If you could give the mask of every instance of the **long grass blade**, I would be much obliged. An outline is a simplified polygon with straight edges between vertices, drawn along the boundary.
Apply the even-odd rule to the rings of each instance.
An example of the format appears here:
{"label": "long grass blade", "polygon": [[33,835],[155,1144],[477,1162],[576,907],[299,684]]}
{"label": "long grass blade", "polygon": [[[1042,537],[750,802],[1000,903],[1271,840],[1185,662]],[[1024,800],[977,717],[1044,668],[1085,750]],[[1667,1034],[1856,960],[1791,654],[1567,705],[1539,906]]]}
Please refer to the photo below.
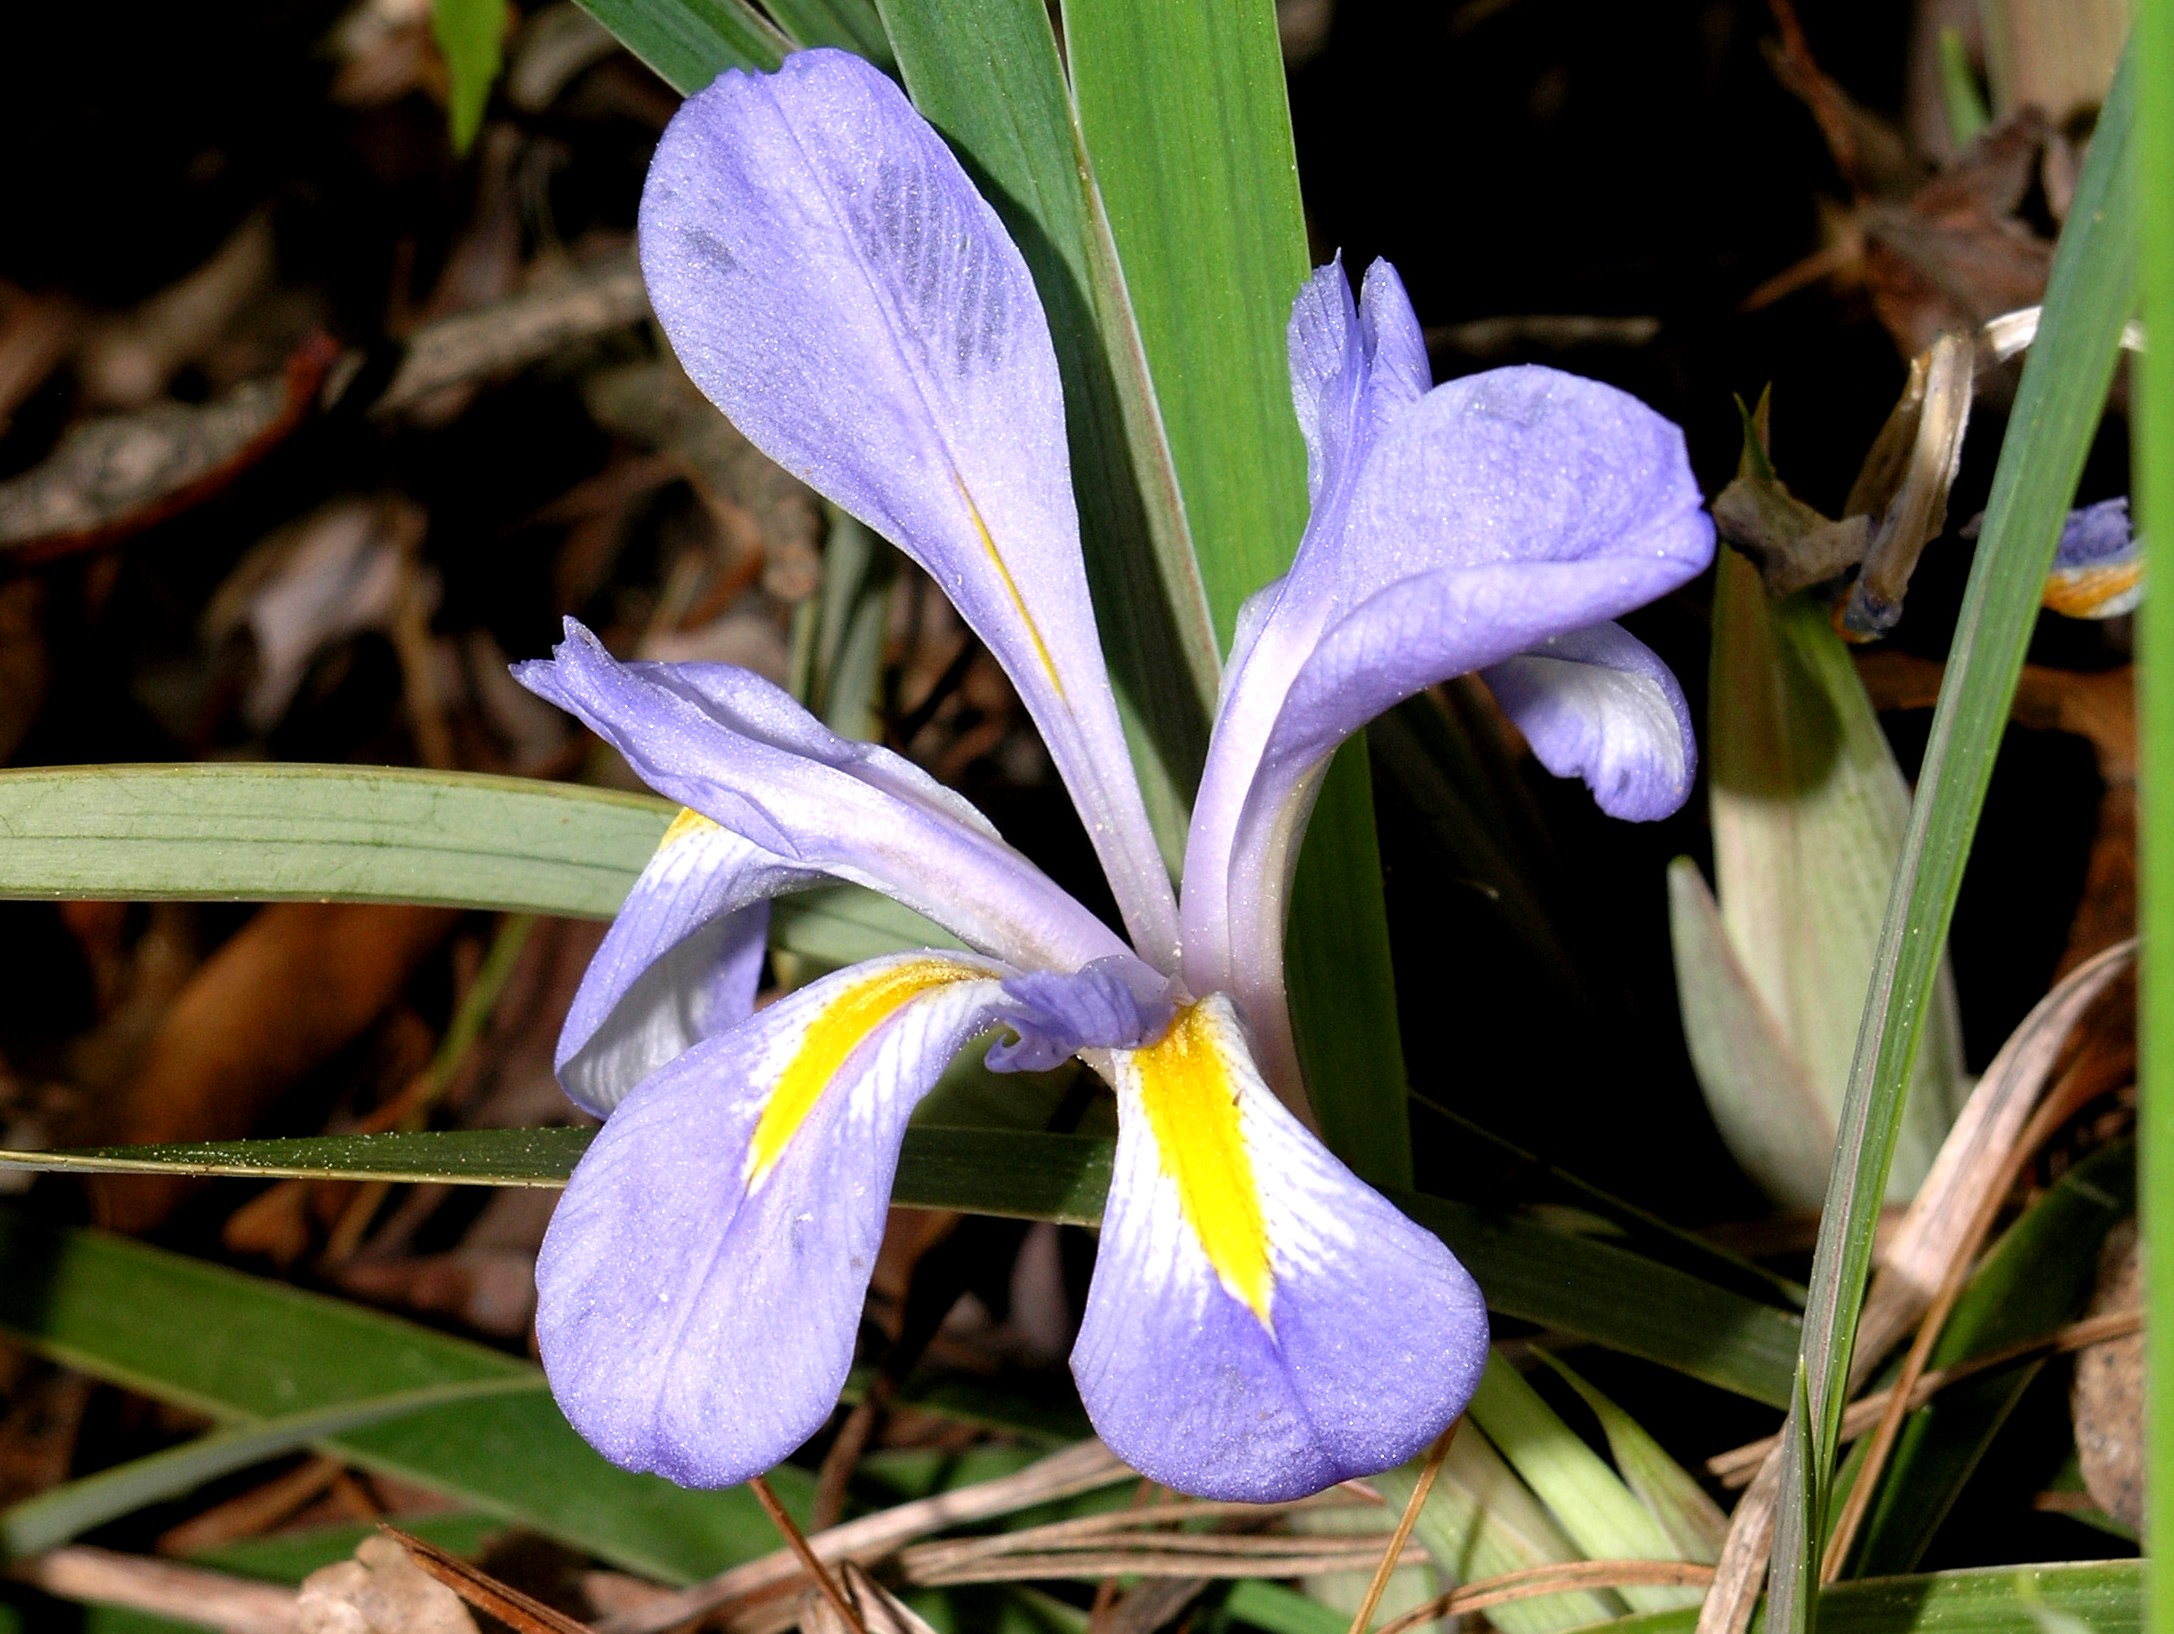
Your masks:
{"label": "long grass blade", "polygon": [[1848,1089],[1810,1285],[1804,1339],[1806,1423],[1784,1456],[1810,1463],[1785,1473],[1777,1515],[1768,1627],[1805,1634],[1813,1619],[1812,1565],[1821,1546],[1821,1522],[1879,1209],[1904,1109],[1904,1099],[1963,870],[2055,546],[2107,393],[2134,295],[2136,258],[2129,153],[2134,77],[2125,64],[2109,94],[2056,254],[2037,341],[2026,364],[1995,478],[1915,796],[1902,861],[1889,902]]}
{"label": "long grass blade", "polygon": [[[2140,612],[2139,673],[2141,788],[2138,914],[2147,953],[2139,975],[2139,1206],[2147,1307],[2159,1313],[2174,1311],[2174,1036],[2174,960],[2163,953],[2174,941],[2174,770],[2174,617],[2163,592]],[[2138,0],[2133,41],[2137,77],[2135,156],[2142,314],[2147,334],[2158,340],[2139,362],[2134,454],[2139,523],[2146,541],[2174,538],[2174,360],[2166,340],[2174,334],[2174,0]],[[2145,1338],[2146,1487],[2161,1495],[2174,1491],[2174,1344],[2162,1316]],[[2147,1507],[2144,1525],[2147,1607],[2157,1627],[2174,1622],[2174,1504],[2163,1498]],[[2164,577],[2165,550],[2146,545],[2150,571]]]}

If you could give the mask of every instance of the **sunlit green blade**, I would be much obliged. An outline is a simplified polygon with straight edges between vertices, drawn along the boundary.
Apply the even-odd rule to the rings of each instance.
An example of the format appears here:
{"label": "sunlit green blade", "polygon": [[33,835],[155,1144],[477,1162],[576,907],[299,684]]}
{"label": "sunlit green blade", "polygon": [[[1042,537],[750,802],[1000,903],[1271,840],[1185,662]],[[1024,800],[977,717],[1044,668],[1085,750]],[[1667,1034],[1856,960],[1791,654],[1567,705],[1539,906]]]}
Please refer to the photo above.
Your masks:
{"label": "sunlit green blade", "polygon": [[728,68],[775,69],[792,44],[745,0],[576,0],[585,9],[672,88],[686,95],[702,89]]}
{"label": "sunlit green blade", "polygon": [[[0,897],[388,901],[603,917],[613,914],[661,839],[675,808],[650,797],[533,780],[386,768],[292,765],[173,765],[0,772]],[[956,940],[912,911],[860,887],[835,883],[780,900],[773,912],[773,943],[835,966],[911,946],[957,946]]]}
{"label": "sunlit green blade", "polygon": [[351,1431],[430,1408],[453,1406],[495,1395],[544,1390],[542,1378],[486,1379],[357,1401],[212,1434],[49,1489],[0,1511],[0,1555],[15,1559],[41,1552],[153,1503],[183,1495],[215,1479]]}
{"label": "sunlit green blade", "polygon": [[[1875,964],[1810,1282],[1805,1329],[1812,1487],[1821,1501],[1837,1442],[1852,1345],[1902,1105],[1961,877],[2055,547],[2102,409],[2134,298],[2136,258],[2130,165],[2133,77],[2126,63],[2109,92],[2055,256],[2040,328],[2024,370],[1998,465],[1912,807],[1910,825]],[[1800,1634],[1811,1628],[1813,1595],[1791,1592],[1820,1549],[1820,1528],[1796,1496],[1807,1483],[1785,1476],[1777,1512],[1772,1610],[1777,1628]]]}
{"label": "sunlit green blade", "polygon": [[[1307,249],[1274,7],[1268,0],[1189,5],[1157,0],[1073,0],[1062,11],[1078,115],[1138,321],[1216,630],[1227,646],[1241,601],[1287,568],[1307,518],[1303,449],[1290,399],[1284,336],[1292,300],[1307,274]],[[1331,1147],[1376,1185],[1411,1183],[1403,1065],[1364,743],[1341,751],[1315,809],[1293,895],[1289,980],[1309,1094]]]}
{"label": "sunlit green blade", "polygon": [[[2134,1559],[1994,1567],[1839,1583],[1821,1593],[1819,1634],[2045,1634],[2034,1612],[2044,1608],[2081,1619],[2096,1634],[2134,1634],[2143,1629],[2143,1563]],[[1595,1626],[1589,1634],[1688,1634],[1697,1626],[1695,1609],[1634,1616]],[[1751,1626],[1755,1634],[1762,1634],[1770,1625],[1763,1604]]]}
{"label": "sunlit green blade", "polygon": [[1573,1387],[1599,1420],[1617,1469],[1670,1539],[1678,1558],[1711,1565],[1718,1558],[1728,1521],[1695,1478],[1682,1468],[1627,1411],[1621,1408],[1551,1353],[1537,1350],[1540,1360]]}
{"label": "sunlit green blade", "polygon": [[[541,1379],[529,1363],[353,1305],[95,1232],[53,1230],[0,1211],[0,1329],[67,1366],[238,1427],[416,1390]],[[536,1390],[484,1396],[329,1437],[327,1449],[361,1466],[413,1481],[639,1573],[686,1582],[775,1546],[775,1533],[745,1489],[700,1494],[618,1470],[582,1443],[545,1392]],[[783,1470],[791,1497],[805,1497],[807,1481]]]}
{"label": "sunlit green blade", "polygon": [[[1417,1518],[1414,1533],[1449,1583],[1467,1582],[1584,1558],[1582,1552],[1486,1437],[1464,1430],[1454,1437],[1434,1485]],[[1489,1609],[1489,1620],[1505,1634],[1555,1634],[1621,1613],[1625,1602],[1603,1589],[1539,1597]],[[1421,1461],[1413,1462],[1370,1478],[1389,1506],[1400,1511],[1410,1503]]]}
{"label": "sunlit green blade", "polygon": [[[1620,1477],[1555,1413],[1528,1381],[1497,1352],[1491,1355],[1478,1392],[1468,1407],[1469,1416],[1548,1509],[1570,1540],[1589,1559],[1681,1559],[1667,1532]],[[1700,1603],[1702,1592],[1678,1587],[1632,1586],[1617,1591],[1634,1610],[1656,1610]]]}
{"label": "sunlit green blade", "polygon": [[[2102,1149],[2070,1171],[2007,1231],[1974,1275],[1943,1330],[1927,1365],[1938,1369],[2009,1344],[2038,1337],[2081,1315],[2095,1282],[2106,1234],[2134,1207],[2134,1152],[2126,1145]],[[1887,1470],[1848,1569],[1851,1575],[1878,1575],[1914,1569],[1996,1433],[2044,1362],[2039,1359],[1954,1385],[1909,1417],[1888,1462]]]}
{"label": "sunlit green blade", "polygon": [[1073,475],[1098,623],[1165,855],[1175,865],[1182,857],[1184,826],[1203,753],[1219,675],[1218,653],[1126,287],[1101,241],[1092,180],[1083,165],[1049,11],[1037,0],[882,0],[883,13],[908,87],[921,110],[961,154],[1027,259],[1048,318],[1064,384]]}
{"label": "sunlit green blade", "polygon": [[808,47],[829,46],[856,52],[890,71],[896,69],[884,29],[871,0],[765,0],[765,9],[797,44]]}
{"label": "sunlit green blade", "polygon": [[0,895],[63,898],[205,898],[409,901],[602,917],[613,913],[654,850],[675,808],[649,797],[508,777],[339,766],[194,764],[73,768],[0,772]]}
{"label": "sunlit green blade", "polygon": [[[1491,1306],[1508,1315],[1638,1355],[1756,1400],[1783,1405],[1799,1331],[1792,1315],[1606,1243],[1571,1235],[1530,1220],[1403,1192],[1399,1205],[1449,1243],[1486,1290]],[[589,1136],[582,1130],[523,1130],[344,1136],[90,1150],[0,1152],[0,1162],[33,1169],[381,1179],[548,1187],[564,1184]],[[907,1135],[893,1197],[901,1204],[1089,1224],[1098,1222],[1111,1168],[1112,1142],[1081,1136],[916,1126]]]}
{"label": "sunlit green blade", "polygon": [[[2146,1304],[2153,1312],[2174,1312],[2174,960],[2161,951],[2174,946],[2174,783],[2174,612],[2163,593],[2139,612],[2138,672],[2142,798],[2139,813],[2139,926],[2146,949],[2139,972],[2140,1213]],[[2138,0],[2134,28],[2137,82],[2135,154],[2142,314],[2147,335],[2174,336],[2174,0]],[[2140,358],[2133,453],[2140,534],[2145,540],[2174,538],[2174,349],[2162,343]],[[2161,1495],[2174,1491],[2174,1341],[2163,1316],[2146,1335],[2146,1488]],[[2174,1617],[2174,1503],[2162,1498],[2148,1507],[2143,1529],[2150,1602],[2160,1625]],[[2166,582],[2166,549],[2147,545],[2147,570]]]}

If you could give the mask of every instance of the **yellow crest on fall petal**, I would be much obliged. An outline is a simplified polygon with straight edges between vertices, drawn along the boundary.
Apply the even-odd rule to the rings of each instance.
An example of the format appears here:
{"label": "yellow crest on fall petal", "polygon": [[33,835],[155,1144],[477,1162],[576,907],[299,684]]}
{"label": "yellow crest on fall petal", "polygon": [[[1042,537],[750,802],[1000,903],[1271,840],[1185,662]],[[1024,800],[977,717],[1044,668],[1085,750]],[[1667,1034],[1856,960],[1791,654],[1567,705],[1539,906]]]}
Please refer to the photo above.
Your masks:
{"label": "yellow crest on fall petal", "polygon": [[771,1094],[750,1140],[744,1174],[750,1188],[758,1184],[775,1165],[849,1055],[902,1006],[924,993],[955,982],[980,978],[986,973],[953,961],[928,957],[893,964],[842,986],[810,1021]]}
{"label": "yellow crest on fall petal", "polygon": [[1196,1004],[1182,1011],[1162,1040],[1131,1054],[1162,1171],[1175,1183],[1180,1210],[1226,1289],[1268,1326],[1273,1285],[1268,1238],[1252,1159],[1242,1127],[1237,1083],[1231,1074],[1218,1024],[1204,1006]]}
{"label": "yellow crest on fall petal", "polygon": [[658,847],[660,852],[681,839],[720,827],[715,821],[688,807],[682,807],[663,834]]}

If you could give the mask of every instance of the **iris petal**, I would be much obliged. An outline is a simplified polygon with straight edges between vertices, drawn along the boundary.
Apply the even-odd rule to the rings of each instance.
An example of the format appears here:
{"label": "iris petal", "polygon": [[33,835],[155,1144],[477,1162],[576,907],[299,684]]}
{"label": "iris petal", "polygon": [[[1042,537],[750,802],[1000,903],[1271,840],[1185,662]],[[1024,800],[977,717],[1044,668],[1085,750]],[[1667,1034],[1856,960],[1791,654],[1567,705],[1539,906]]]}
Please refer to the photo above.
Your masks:
{"label": "iris petal", "polygon": [[865,1289],[881,1238],[906,1118],[959,1047],[1001,1017],[1003,967],[931,952],[865,962],[805,988],[685,1053],[631,1092],[589,1148],[560,1202],[538,1260],[538,1343],[554,1394],[576,1429],[612,1461],[696,1487],[730,1485],[773,1466],[819,1428],[832,1410],[851,1363]]}
{"label": "iris petal", "polygon": [[1024,966],[1069,969],[1128,950],[1115,934],[1003,841],[974,808],[903,759],[876,746],[838,739],[777,687],[748,672],[721,665],[618,664],[584,628],[571,621],[553,660],[518,664],[515,677],[535,692],[575,714],[619,750],[648,785],[713,819],[786,866],[870,886],[914,908],[970,944]]}
{"label": "iris petal", "polygon": [[1166,968],[1175,962],[1176,910],[1124,743],[1089,600],[1071,485],[1060,379],[1045,317],[1023,259],[946,146],[885,75],[844,52],[804,51],[768,77],[732,71],[682,105],[659,144],[642,200],[639,243],[650,300],[688,374],[755,445],[896,543],[928,570],[1009,673],[1083,814],[1137,945]]}
{"label": "iris petal", "polygon": [[1557,777],[1582,776],[1607,814],[1631,821],[1655,820],[1677,811],[1688,796],[1696,766],[1696,745],[1688,706],[1673,675],[1659,657],[1616,624],[1605,623],[1553,639],[1483,671],[1483,677],[1544,766]]}
{"label": "iris petal", "polygon": [[1196,1496],[1251,1501],[1287,1500],[1409,1459],[1461,1412],[1484,1368],[1489,1329],[1478,1287],[1443,1245],[1349,1173],[1285,1110],[1254,1067],[1230,1001],[1217,995],[1185,1011],[1158,1045],[1111,1058],[1121,1117],[1116,1165],[1073,1370],[1091,1418],[1105,1443],[1146,1475]]}
{"label": "iris petal", "polygon": [[769,924],[768,898],[817,881],[821,876],[790,865],[690,811],[676,820],[637,881],[584,975],[559,1038],[555,1064],[560,1082],[581,1106],[600,1116],[609,1114],[632,1087],[694,1044],[741,1022],[752,1012]]}
{"label": "iris petal", "polygon": [[1182,912],[1187,986],[1234,994],[1280,1089],[1296,1073],[1283,997],[1281,940],[1291,872],[1319,778],[1335,746],[1389,706],[1439,680],[1491,665],[1615,617],[1680,585],[1710,561],[1713,537],[1676,428],[1621,391],[1540,367],[1497,370],[1424,391],[1424,353],[1410,305],[1392,272],[1377,263],[1355,308],[1337,268],[1324,269],[1301,297],[1292,322],[1293,400],[1308,438],[1315,507],[1290,575],[1249,627],[1249,642],[1227,683],[1188,839]]}

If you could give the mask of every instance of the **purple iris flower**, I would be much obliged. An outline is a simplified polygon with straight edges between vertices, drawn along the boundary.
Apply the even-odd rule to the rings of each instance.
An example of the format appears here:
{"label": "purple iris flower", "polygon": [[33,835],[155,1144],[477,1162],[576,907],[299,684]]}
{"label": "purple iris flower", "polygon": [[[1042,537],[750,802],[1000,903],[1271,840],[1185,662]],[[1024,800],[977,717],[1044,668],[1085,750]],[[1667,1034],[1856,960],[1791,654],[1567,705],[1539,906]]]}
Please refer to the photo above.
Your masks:
{"label": "purple iris flower", "polygon": [[[1410,1458],[1463,1409],[1486,1359],[1482,1297],[1446,1248],[1344,1168],[1309,1131],[1285,1005],[1281,944],[1290,879],[1313,797],[1334,747],[1391,704],[1445,678],[1479,669],[1552,771],[1583,776],[1609,812],[1650,819],[1686,798],[1695,756],[1685,701],[1663,664],[1608,620],[1685,582],[1709,562],[1713,538],[1676,429],[1619,391],[1540,368],[1505,369],[1432,389],[1420,330],[1394,271],[1377,262],[1356,305],[1339,264],[1320,269],[1297,298],[1289,333],[1294,402],[1308,442],[1312,516],[1290,573],[1245,606],[1175,894],[1128,760],[1084,579],[1055,352],[1025,263],[944,143],[885,77],[851,55],[810,50],[768,77],[732,72],[682,106],[657,149],[640,212],[641,253],[654,310],[692,379],[760,449],[894,541],[939,583],[1010,676],[1084,819],[1123,914],[1124,938],[1055,886],[965,801],[882,747],[838,739],[774,686],[729,665],[619,664],[582,628],[519,678],[610,740],[649,784],[684,805],[587,973],[559,1045],[559,1076],[578,1103],[609,1118],[565,1191],[538,1263],[540,1347],[554,1392],[573,1424],[613,1461],[701,1486],[735,1483],[780,1461],[826,1421],[846,1376],[908,1115],[960,1047],[994,1031],[999,1070],[1083,1058],[1116,1090],[1121,1134],[1073,1374],[1102,1439],[1143,1473],[1188,1493],[1282,1500]],[[851,966],[753,1012],[769,899],[829,877],[869,886],[921,911],[972,950],[908,952]]]}

